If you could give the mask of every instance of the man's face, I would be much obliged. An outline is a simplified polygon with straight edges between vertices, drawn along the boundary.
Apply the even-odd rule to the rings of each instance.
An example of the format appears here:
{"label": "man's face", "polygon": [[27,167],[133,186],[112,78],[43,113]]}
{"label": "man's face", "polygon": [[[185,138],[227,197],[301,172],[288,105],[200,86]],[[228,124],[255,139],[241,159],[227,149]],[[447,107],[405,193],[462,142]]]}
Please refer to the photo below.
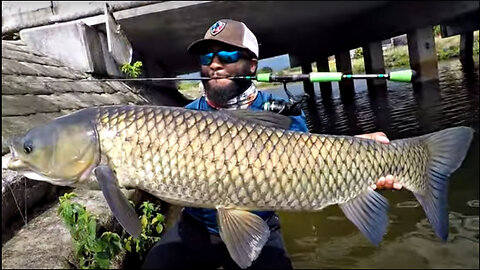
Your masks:
{"label": "man's face", "polygon": [[[231,63],[223,63],[215,53],[219,51],[234,51],[239,49],[221,44],[214,44],[209,47],[205,53],[214,53],[214,56],[210,64],[201,66],[201,76],[212,77],[212,79],[207,81],[202,81],[207,97],[213,102],[221,106],[226,105],[227,101],[237,96],[242,93],[251,85],[251,81],[244,80],[216,79],[216,77],[223,77],[247,75],[254,75],[257,67],[257,59],[248,59],[245,57],[241,57],[237,62]],[[247,54],[242,51],[243,56]]]}

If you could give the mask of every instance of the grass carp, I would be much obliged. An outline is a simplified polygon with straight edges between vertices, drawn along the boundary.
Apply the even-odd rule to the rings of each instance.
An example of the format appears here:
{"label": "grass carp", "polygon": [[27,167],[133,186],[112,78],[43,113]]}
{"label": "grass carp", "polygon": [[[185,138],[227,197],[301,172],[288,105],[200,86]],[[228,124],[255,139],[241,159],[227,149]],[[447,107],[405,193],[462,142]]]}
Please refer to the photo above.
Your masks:
{"label": "grass carp", "polygon": [[449,176],[462,164],[470,145],[474,130],[468,127],[455,127],[416,137],[394,140],[387,144],[357,137],[314,134],[286,130],[290,124],[290,118],[269,112],[237,111],[206,112],[174,107],[128,105],[96,107],[89,108],[58,118],[47,124],[32,129],[23,136],[12,139],[9,144],[12,155],[8,168],[22,172],[29,178],[49,182],[56,185],[83,186],[97,181],[114,215],[128,233],[137,237],[142,229],[135,212],[121,192],[120,188],[140,189],[168,202],[182,205],[217,209],[220,235],[234,261],[242,268],[246,268],[257,258],[269,236],[269,230],[262,218],[246,210],[273,210],[316,211],[337,203],[345,214],[372,243],[378,245],[386,231],[388,201],[371,187],[382,176],[391,174],[407,189],[412,191],[422,206],[438,237],[446,241],[448,234],[447,190]]}

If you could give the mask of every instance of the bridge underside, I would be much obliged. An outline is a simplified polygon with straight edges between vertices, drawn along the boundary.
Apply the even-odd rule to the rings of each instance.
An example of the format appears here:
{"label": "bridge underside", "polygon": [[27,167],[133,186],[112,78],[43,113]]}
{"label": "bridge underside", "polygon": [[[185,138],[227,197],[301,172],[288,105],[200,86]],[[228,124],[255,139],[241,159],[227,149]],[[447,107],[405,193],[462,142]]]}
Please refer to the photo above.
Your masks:
{"label": "bridge underside", "polygon": [[[298,1],[294,2],[274,1],[233,1],[209,2],[178,8],[168,9],[168,5],[173,3],[167,2],[116,12],[114,15],[132,43],[134,50],[151,59],[176,74],[195,72],[198,67],[196,60],[186,52],[187,46],[193,41],[202,37],[209,26],[219,18],[229,18],[244,21],[256,35],[260,45],[260,58],[266,58],[288,53],[298,59],[298,65],[305,59],[316,59],[334,54],[340,51],[364,46],[370,42],[378,41],[409,32],[419,28],[437,24],[470,14],[478,19],[479,3],[475,1],[440,1],[436,2],[422,1],[347,1],[343,2],[333,1]],[[98,24],[90,24],[103,31],[105,25],[99,20]]]}

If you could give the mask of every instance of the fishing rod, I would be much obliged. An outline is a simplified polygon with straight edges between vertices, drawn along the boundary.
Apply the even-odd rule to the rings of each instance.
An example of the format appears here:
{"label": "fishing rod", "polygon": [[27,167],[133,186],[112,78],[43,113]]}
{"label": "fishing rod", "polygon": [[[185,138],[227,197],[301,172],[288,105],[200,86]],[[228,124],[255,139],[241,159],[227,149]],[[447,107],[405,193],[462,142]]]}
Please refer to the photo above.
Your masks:
{"label": "fishing rod", "polygon": [[72,79],[45,81],[40,83],[71,82],[95,82],[118,81],[133,81],[131,82],[140,81],[144,82],[165,81],[198,81],[216,79],[222,79],[224,78],[234,80],[254,80],[258,82],[282,82],[284,83],[301,81],[320,82],[332,82],[353,79],[385,79],[398,82],[411,82],[416,75],[416,72],[412,70],[402,70],[387,73],[385,74],[344,74],[341,72],[313,72],[306,74],[280,75],[273,75],[270,73],[261,73],[255,76],[242,76],[220,77],[201,77],[183,78],[175,77],[153,78],[112,78],[98,79],[92,78],[76,80]]}
{"label": "fishing rod", "polygon": [[240,79],[255,80],[259,82],[293,82],[300,81],[321,82],[331,82],[340,81],[346,79],[386,79],[391,81],[402,82],[411,82],[414,78],[416,76],[416,72],[412,70],[404,70],[400,71],[396,71],[385,74],[344,74],[341,72],[312,72],[308,74],[280,75],[273,75],[269,73],[258,74],[257,76],[240,76],[230,77],[230,79]]}

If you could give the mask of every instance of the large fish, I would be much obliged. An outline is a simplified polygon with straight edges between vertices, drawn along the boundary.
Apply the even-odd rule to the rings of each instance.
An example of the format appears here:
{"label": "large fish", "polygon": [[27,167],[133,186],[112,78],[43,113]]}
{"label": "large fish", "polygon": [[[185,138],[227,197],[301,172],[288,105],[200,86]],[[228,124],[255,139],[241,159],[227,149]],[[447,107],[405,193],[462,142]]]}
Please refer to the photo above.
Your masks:
{"label": "large fish", "polygon": [[387,144],[356,137],[313,134],[286,130],[290,124],[288,117],[267,112],[237,111],[208,112],[187,110],[182,108],[151,106],[107,106],[89,108],[58,118],[48,124],[31,129],[22,137],[17,137],[10,142],[12,157],[8,167],[24,173],[27,177],[58,185],[81,186],[97,181],[113,213],[128,233],[137,237],[142,229],[135,212],[121,192],[120,188],[140,189],[169,202],[182,205],[217,209],[220,235],[234,261],[242,268],[246,268],[257,258],[269,236],[268,226],[260,217],[246,210],[276,210],[317,211],[329,205],[338,204],[345,214],[371,242],[378,245],[386,231],[388,201],[370,187],[382,176],[392,174],[407,189],[413,192],[423,208],[438,237],[446,241],[448,234],[447,191],[449,176],[462,164],[473,136],[473,129],[466,127],[455,127],[417,137],[395,140]]}

